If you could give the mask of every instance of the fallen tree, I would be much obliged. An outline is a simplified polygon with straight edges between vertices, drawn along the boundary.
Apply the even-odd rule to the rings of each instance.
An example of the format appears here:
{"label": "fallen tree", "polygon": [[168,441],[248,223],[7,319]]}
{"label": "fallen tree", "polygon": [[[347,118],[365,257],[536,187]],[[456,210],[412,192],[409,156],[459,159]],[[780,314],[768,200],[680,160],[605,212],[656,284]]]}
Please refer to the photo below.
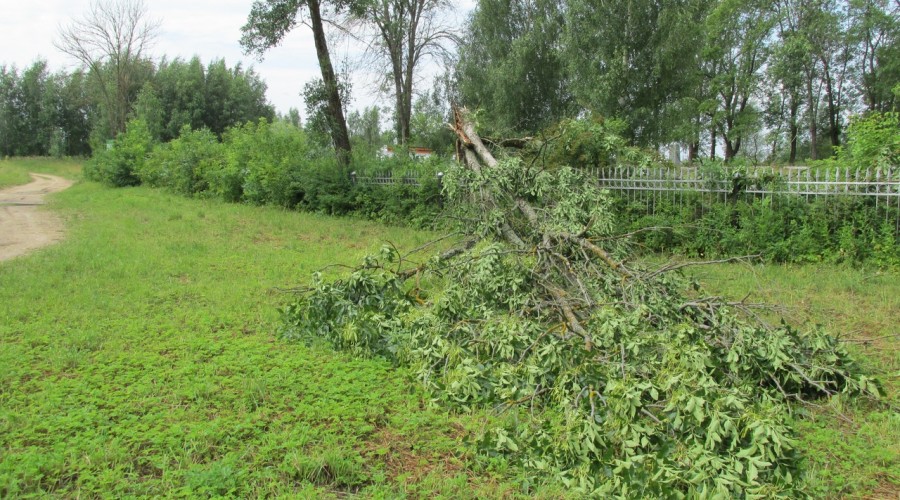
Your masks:
{"label": "fallen tree", "polygon": [[380,355],[411,367],[436,400],[464,410],[488,406],[511,415],[508,425],[489,430],[480,439],[487,452],[505,454],[536,477],[552,474],[582,494],[666,497],[731,495],[766,496],[797,494],[799,461],[789,422],[795,403],[840,392],[878,394],[875,382],[860,373],[837,341],[821,331],[802,332],[785,325],[773,327],[755,318],[752,304],[704,296],[700,288],[672,270],[646,270],[628,263],[627,239],[616,236],[606,194],[576,169],[558,165],[545,166],[510,156],[497,158],[480,139],[465,111],[457,112],[455,127],[465,165],[445,177],[445,191],[461,228],[457,246],[425,258],[426,250],[403,254],[389,244],[340,281],[326,282],[319,277],[285,311],[285,337],[294,338],[324,337],[337,347],[365,355]]}

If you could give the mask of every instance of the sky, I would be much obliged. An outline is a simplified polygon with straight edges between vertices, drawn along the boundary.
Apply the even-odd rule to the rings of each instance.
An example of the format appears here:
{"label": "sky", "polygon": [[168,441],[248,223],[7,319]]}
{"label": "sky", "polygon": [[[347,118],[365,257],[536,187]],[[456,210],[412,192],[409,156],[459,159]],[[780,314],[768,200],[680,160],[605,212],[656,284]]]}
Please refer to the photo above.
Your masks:
{"label": "sky", "polygon": [[[292,106],[302,111],[304,106],[300,93],[305,83],[320,76],[311,31],[301,24],[285,37],[281,45],[266,52],[264,60],[260,62],[254,57],[244,55],[238,42],[253,0],[145,0],[150,18],[161,21],[161,30],[150,55],[157,59],[161,57],[189,59],[197,54],[205,64],[214,59],[224,58],[230,68],[240,61],[245,68],[252,65],[268,86],[267,97],[280,113],[286,113]],[[54,47],[53,40],[57,38],[61,26],[83,17],[93,0],[0,0],[0,64],[13,65],[23,68],[40,58],[48,61],[51,71],[77,68],[75,61]],[[353,72],[353,101],[350,109],[359,109],[376,103],[387,104],[386,99],[380,101],[369,83],[375,78],[360,69]],[[335,63],[347,56],[352,59],[361,53],[360,47],[345,41],[341,46],[331,47]],[[474,6],[475,0],[457,0],[457,16],[460,20]]]}

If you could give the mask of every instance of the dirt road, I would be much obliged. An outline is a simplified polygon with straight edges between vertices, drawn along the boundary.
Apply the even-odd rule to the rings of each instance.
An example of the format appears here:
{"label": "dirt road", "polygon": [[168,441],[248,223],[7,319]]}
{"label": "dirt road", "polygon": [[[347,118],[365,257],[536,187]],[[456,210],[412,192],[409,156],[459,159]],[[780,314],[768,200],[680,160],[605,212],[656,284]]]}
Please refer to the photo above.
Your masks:
{"label": "dirt road", "polygon": [[56,176],[41,174],[31,174],[33,181],[28,184],[0,190],[0,261],[11,259],[60,240],[63,235],[63,227],[61,221],[50,212],[41,208],[45,195],[63,190],[73,185],[72,181]]}

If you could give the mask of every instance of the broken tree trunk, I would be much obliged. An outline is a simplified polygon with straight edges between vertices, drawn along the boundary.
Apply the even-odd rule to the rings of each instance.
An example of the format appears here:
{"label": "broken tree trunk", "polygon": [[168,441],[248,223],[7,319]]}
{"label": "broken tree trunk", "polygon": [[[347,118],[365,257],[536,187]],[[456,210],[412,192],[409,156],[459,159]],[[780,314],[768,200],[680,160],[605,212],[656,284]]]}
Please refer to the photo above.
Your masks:
{"label": "broken tree trunk", "polygon": [[[528,201],[512,194],[512,206],[505,208],[518,212],[524,219],[524,223],[517,226],[510,220],[503,220],[497,229],[501,238],[519,250],[533,252],[537,255],[541,267],[540,273],[545,281],[544,288],[552,300],[568,330],[584,338],[586,348],[590,349],[593,343],[590,335],[582,323],[597,304],[581,274],[573,270],[587,266],[604,266],[620,276],[623,281],[635,278],[635,273],[596,243],[584,236],[588,232],[589,226],[575,234],[560,231],[543,223],[538,210]],[[458,139],[458,149],[466,166],[479,175],[491,175],[490,170],[498,167],[499,162],[479,136],[467,110],[458,108],[454,113],[455,118],[454,129]],[[494,193],[482,190],[478,194],[481,204],[491,208],[502,207]],[[576,253],[571,252],[573,247],[584,251]]]}

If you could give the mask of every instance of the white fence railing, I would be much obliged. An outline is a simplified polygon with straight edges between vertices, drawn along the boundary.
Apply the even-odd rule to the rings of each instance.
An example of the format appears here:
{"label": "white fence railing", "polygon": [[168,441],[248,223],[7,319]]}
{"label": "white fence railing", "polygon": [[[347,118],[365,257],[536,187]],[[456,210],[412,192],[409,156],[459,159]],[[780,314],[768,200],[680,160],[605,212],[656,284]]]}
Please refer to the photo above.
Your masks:
{"label": "white fence railing", "polygon": [[[690,193],[700,193],[722,202],[743,197],[762,197],[776,195],[791,195],[803,197],[809,200],[832,196],[868,197],[885,217],[894,219],[900,234],[900,167],[859,169],[848,168],[764,167],[713,170],[700,167],[650,168],[627,166],[585,169],[600,185],[614,192],[619,192],[630,199],[645,201],[651,214],[656,208],[656,202],[663,200],[676,203],[688,203]],[[414,171],[395,173],[387,172],[365,175],[351,174],[351,180],[356,184],[392,185],[396,184],[421,185],[425,175]],[[441,181],[442,173],[436,178]]]}
{"label": "white fence railing", "polygon": [[659,168],[621,167],[588,169],[601,185],[612,190],[629,191],[681,191],[732,194],[742,193],[763,195],[772,194],[791,194],[809,197],[840,195],[848,195],[900,200],[900,167],[886,168],[855,169],[847,168],[815,169],[799,167],[761,167],[743,170],[709,172],[696,167]]}

